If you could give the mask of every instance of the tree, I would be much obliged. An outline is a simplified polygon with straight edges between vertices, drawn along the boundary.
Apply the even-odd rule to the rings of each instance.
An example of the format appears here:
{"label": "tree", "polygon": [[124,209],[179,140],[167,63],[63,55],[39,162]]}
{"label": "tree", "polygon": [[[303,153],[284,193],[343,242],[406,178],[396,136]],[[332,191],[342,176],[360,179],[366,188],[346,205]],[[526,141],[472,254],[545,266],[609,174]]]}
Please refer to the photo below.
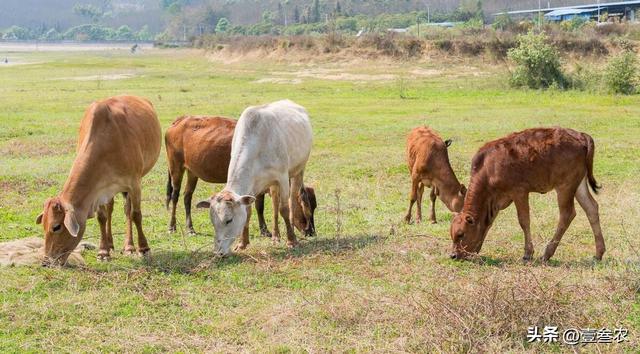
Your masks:
{"label": "tree", "polygon": [[2,37],[2,39],[11,40],[23,40],[32,39],[33,35],[32,35],[31,31],[26,28],[14,25],[5,31]]}
{"label": "tree", "polygon": [[134,35],[130,27],[126,25],[122,25],[124,26],[119,27],[116,32],[116,39],[121,40],[132,40],[134,39]]}
{"label": "tree", "polygon": [[342,12],[341,5],[339,0],[336,1],[335,10],[335,14],[337,15],[341,15]]}
{"label": "tree", "polygon": [[230,23],[228,19],[224,17],[222,17],[218,22],[215,28],[215,32],[218,33],[225,33],[228,29],[230,25]]}
{"label": "tree", "polygon": [[321,18],[320,9],[319,0],[313,0],[312,10],[311,17],[312,17],[311,22],[319,22]]}
{"label": "tree", "polygon": [[143,41],[150,41],[154,39],[154,37],[149,30],[149,27],[146,25],[144,25],[136,35],[137,39]]}
{"label": "tree", "polygon": [[103,15],[103,11],[99,8],[93,5],[89,4],[76,4],[73,8],[73,12],[82,17],[86,18],[92,22],[95,23],[99,22]]}
{"label": "tree", "polygon": [[293,15],[293,23],[300,23],[300,14],[299,9],[297,5],[294,6]]}

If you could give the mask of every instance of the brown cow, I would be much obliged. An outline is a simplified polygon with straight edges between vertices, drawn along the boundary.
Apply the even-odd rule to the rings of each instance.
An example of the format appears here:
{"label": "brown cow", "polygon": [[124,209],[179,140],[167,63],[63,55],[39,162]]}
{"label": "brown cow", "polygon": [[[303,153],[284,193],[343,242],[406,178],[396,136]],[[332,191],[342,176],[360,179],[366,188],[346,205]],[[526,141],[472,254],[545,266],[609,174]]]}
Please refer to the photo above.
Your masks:
{"label": "brown cow", "polygon": [[[176,230],[176,207],[185,170],[187,174],[187,180],[184,193],[184,202],[186,217],[186,227],[190,233],[195,233],[191,217],[191,207],[192,197],[199,178],[210,183],[226,183],[231,154],[231,144],[237,120],[221,117],[193,116],[184,116],[176,119],[165,133],[165,143],[169,167],[169,175],[167,186],[166,204],[168,209],[171,201],[171,216],[169,228],[172,232]],[[316,206],[316,199],[314,189],[306,186],[300,193],[299,203],[303,212],[296,215],[294,225],[308,236],[315,236],[315,226],[313,216]],[[262,236],[271,237],[264,218],[264,192],[256,196],[256,207]]]}
{"label": "brown cow", "polygon": [[44,244],[46,264],[64,264],[68,256],[76,247],[83,237],[87,219],[93,217],[97,210],[100,224],[101,236],[99,256],[104,259],[108,259],[110,250],[113,249],[110,221],[114,195],[120,192],[126,193],[126,206],[127,226],[124,252],[132,254],[135,250],[132,235],[132,220],[136,227],[138,235],[138,253],[145,255],[150,249],[142,229],[141,198],[141,180],[155,164],[159,156],[161,145],[161,128],[152,104],[147,100],[132,96],[118,96],[92,103],[85,113],[80,128],[76,156],[69,175],[59,196],[46,200],[44,207],[44,212],[38,216],[36,222],[43,225],[45,236]]}
{"label": "brown cow", "polygon": [[411,223],[412,205],[417,202],[416,222],[420,223],[422,219],[422,198],[425,185],[431,188],[430,198],[432,203],[430,219],[432,223],[436,223],[435,206],[436,196],[439,196],[448,209],[454,212],[459,212],[462,208],[466,190],[465,186],[460,184],[450,164],[447,149],[451,143],[451,139],[443,142],[436,132],[426,126],[414,128],[407,137],[406,155],[412,183],[409,208],[405,218],[406,223]]}
{"label": "brown cow", "polygon": [[575,216],[574,197],[586,212],[595,237],[596,249],[595,259],[601,260],[606,249],[599,221],[598,205],[589,192],[589,185],[595,194],[599,188],[593,174],[594,143],[591,136],[571,129],[555,128],[535,128],[512,134],[484,145],[473,158],[470,184],[462,212],[454,217],[450,231],[453,242],[453,251],[452,258],[465,258],[471,254],[479,252],[488,231],[500,210],[504,209],[514,202],[525,239],[524,260],[531,260],[534,251],[531,238],[528,196],[530,192],[545,193],[555,188],[560,212],[560,217],[554,237],[547,246],[542,258],[545,262],[552,257],[563,235]]}

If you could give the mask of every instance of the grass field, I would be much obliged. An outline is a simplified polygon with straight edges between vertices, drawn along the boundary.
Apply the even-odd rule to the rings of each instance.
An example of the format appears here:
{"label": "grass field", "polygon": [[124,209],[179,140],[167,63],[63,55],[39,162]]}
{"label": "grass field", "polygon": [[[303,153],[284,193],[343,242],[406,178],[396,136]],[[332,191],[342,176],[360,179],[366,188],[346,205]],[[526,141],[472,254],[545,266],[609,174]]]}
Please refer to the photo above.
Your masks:
{"label": "grass field", "polygon": [[[315,218],[319,234],[292,251],[258,237],[257,222],[252,220],[250,248],[224,259],[213,258],[213,230],[205,212],[193,211],[197,236],[167,233],[168,213],[164,208],[167,163],[164,152],[143,185],[143,222],[153,253],[150,261],[116,254],[110,263],[97,262],[95,250],[85,253],[87,267],[56,269],[32,267],[0,268],[0,352],[192,352],[371,352],[535,352],[548,351],[637,352],[640,348],[640,242],[640,96],[618,97],[571,91],[518,91],[506,87],[506,68],[478,62],[439,61],[418,63],[348,61],[330,62],[294,62],[252,59],[228,61],[210,60],[200,51],[151,51],[133,56],[124,52],[60,53],[9,53],[12,61],[33,63],[0,68],[0,242],[42,234],[34,221],[47,197],[59,194],[73,160],[77,130],[84,110],[92,100],[125,93],[148,97],[156,106],[164,130],[178,114],[212,114],[238,117],[245,107],[288,97],[309,109],[316,138],[305,181],[316,188],[320,205]],[[450,261],[449,212],[438,202],[438,224],[404,225],[410,183],[404,156],[405,136],[412,127],[426,123],[454,142],[449,151],[453,167],[463,183],[468,181],[471,157],[484,142],[527,127],[561,125],[590,133],[596,141],[595,176],[604,187],[598,198],[607,248],[603,263],[593,263],[594,241],[586,216],[581,209],[549,265],[521,262],[524,244],[513,206],[500,214],[483,247],[481,262]],[[592,344],[576,348],[555,344],[528,344],[525,338],[528,325],[588,328],[629,328],[629,340],[621,344]],[[531,196],[533,240],[538,257],[554,231],[558,214],[554,193]],[[123,246],[122,198],[117,197],[114,225],[116,248]],[[199,184],[194,200],[201,200],[222,187]],[[90,220],[85,239],[96,244],[100,238],[96,220]],[[178,229],[184,226],[184,209],[180,203]]]}

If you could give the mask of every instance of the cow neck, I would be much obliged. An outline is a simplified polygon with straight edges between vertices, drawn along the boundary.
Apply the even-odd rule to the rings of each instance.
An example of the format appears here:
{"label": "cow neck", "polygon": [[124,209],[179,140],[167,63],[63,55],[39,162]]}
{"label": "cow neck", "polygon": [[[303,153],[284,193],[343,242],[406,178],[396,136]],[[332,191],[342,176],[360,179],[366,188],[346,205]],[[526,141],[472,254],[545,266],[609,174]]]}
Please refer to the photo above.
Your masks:
{"label": "cow neck", "polygon": [[483,176],[474,175],[471,179],[470,185],[467,192],[464,202],[463,212],[473,217],[476,221],[482,225],[488,226],[491,225],[497,214],[496,201],[495,196],[491,193],[487,178]]}
{"label": "cow neck", "polygon": [[452,203],[453,199],[456,197],[460,190],[461,186],[454,173],[451,171],[448,175],[440,177],[440,176],[434,180],[434,186],[438,189],[440,198],[443,202],[449,209],[449,210],[453,210]]}
{"label": "cow neck", "polygon": [[89,158],[84,154],[79,154],[76,158],[61,194],[61,199],[68,204],[78,213],[83,216],[90,214],[92,208],[95,203],[96,193],[99,189],[103,174],[97,166],[88,162]]}
{"label": "cow neck", "polygon": [[234,169],[234,173],[230,170],[228,181],[226,185],[225,190],[231,191],[241,196],[246,195],[250,195],[254,196],[259,193],[256,191],[254,179],[250,177],[254,175],[250,172],[248,167],[244,166],[239,168]]}

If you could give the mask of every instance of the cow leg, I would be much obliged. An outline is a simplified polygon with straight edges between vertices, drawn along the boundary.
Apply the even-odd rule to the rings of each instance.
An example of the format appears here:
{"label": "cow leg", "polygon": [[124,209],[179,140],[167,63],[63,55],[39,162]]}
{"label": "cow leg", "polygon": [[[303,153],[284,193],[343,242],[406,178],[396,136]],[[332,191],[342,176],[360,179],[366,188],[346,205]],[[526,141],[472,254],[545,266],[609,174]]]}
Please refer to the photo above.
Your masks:
{"label": "cow leg", "polygon": [[546,247],[542,260],[546,262],[552,257],[556,250],[562,237],[568,228],[570,224],[576,215],[574,204],[575,188],[565,189],[556,189],[560,216],[556,231],[553,238]]}
{"label": "cow leg", "polygon": [[422,219],[422,199],[424,191],[425,186],[424,183],[420,182],[419,185],[417,194],[416,205],[417,208],[416,213],[417,211],[416,218],[416,222],[417,224],[421,223]]}
{"label": "cow leg", "polygon": [[518,220],[524,234],[525,243],[523,260],[527,261],[531,260],[533,255],[534,251],[530,230],[530,211],[529,206],[528,193],[517,197],[513,199],[517,212]]}
{"label": "cow leg", "polygon": [[247,206],[247,219],[244,227],[243,230],[240,242],[235,248],[236,251],[241,250],[243,250],[247,248],[250,242],[249,237],[249,229],[251,213],[252,209],[251,206]]}
{"label": "cow leg", "polygon": [[597,201],[594,199],[589,191],[586,178],[585,178],[578,188],[575,196],[578,202],[585,212],[589,221],[595,238],[596,250],[595,258],[601,261],[606,248],[600,224],[599,215],[599,207]]}
{"label": "cow leg", "polygon": [[270,193],[272,201],[273,209],[273,232],[272,241],[274,245],[280,242],[279,220],[280,208],[280,200],[281,196],[280,193],[280,189],[278,185],[270,186]]}
{"label": "cow leg", "polygon": [[290,248],[296,247],[298,243],[296,237],[292,224],[292,221],[299,211],[300,206],[298,201],[301,188],[303,188],[303,171],[291,179],[291,184],[287,183],[290,182],[285,178],[280,181],[280,188],[281,198],[280,202],[282,215],[287,229],[287,246]]}
{"label": "cow leg", "polygon": [[131,255],[131,254],[135,253],[135,246],[133,242],[132,230],[131,209],[132,209],[131,204],[131,193],[125,193],[125,206],[126,226],[125,239],[123,253],[127,255]]}
{"label": "cow leg", "polygon": [[170,171],[172,187],[171,202],[171,214],[169,228],[169,232],[176,232],[176,209],[181,187],[181,185],[184,173],[184,168],[182,164],[177,165],[179,166],[171,166]]}
{"label": "cow leg", "polygon": [[272,236],[268,229],[264,216],[264,211],[265,193],[261,193],[256,196],[256,208],[260,231],[261,236],[271,238]]}
{"label": "cow leg", "polygon": [[435,186],[432,186],[430,194],[431,208],[430,220],[432,224],[436,224],[437,223],[436,216],[435,208],[436,202],[437,197],[436,188]]}
{"label": "cow leg", "polygon": [[139,180],[136,186],[135,186],[133,191],[129,193],[131,201],[131,218],[135,224],[137,232],[138,238],[138,246],[137,250],[140,255],[144,256],[148,255],[150,249],[148,245],[147,240],[144,234],[142,227],[141,198],[141,190],[140,183]]}
{"label": "cow leg", "polygon": [[412,185],[410,193],[410,200],[409,207],[407,213],[405,217],[405,222],[410,224],[411,222],[411,217],[413,204],[416,202],[419,186],[420,181],[416,178],[412,178]]}
{"label": "cow leg", "polygon": [[110,251],[113,247],[113,243],[111,234],[111,226],[110,228],[111,217],[110,213],[112,212],[113,208],[113,198],[108,203],[99,207],[97,213],[97,217],[100,227],[101,238],[100,243],[98,254],[98,259],[104,261],[110,260]]}
{"label": "cow leg", "polygon": [[[194,175],[191,171],[187,171],[187,180],[184,193],[184,204],[186,216],[186,227],[190,235],[195,235],[196,233],[193,227],[191,215],[191,211],[192,197],[196,187],[198,181],[198,177]],[[175,230],[175,219],[174,221],[174,232]],[[175,206],[174,211],[175,213]]]}

